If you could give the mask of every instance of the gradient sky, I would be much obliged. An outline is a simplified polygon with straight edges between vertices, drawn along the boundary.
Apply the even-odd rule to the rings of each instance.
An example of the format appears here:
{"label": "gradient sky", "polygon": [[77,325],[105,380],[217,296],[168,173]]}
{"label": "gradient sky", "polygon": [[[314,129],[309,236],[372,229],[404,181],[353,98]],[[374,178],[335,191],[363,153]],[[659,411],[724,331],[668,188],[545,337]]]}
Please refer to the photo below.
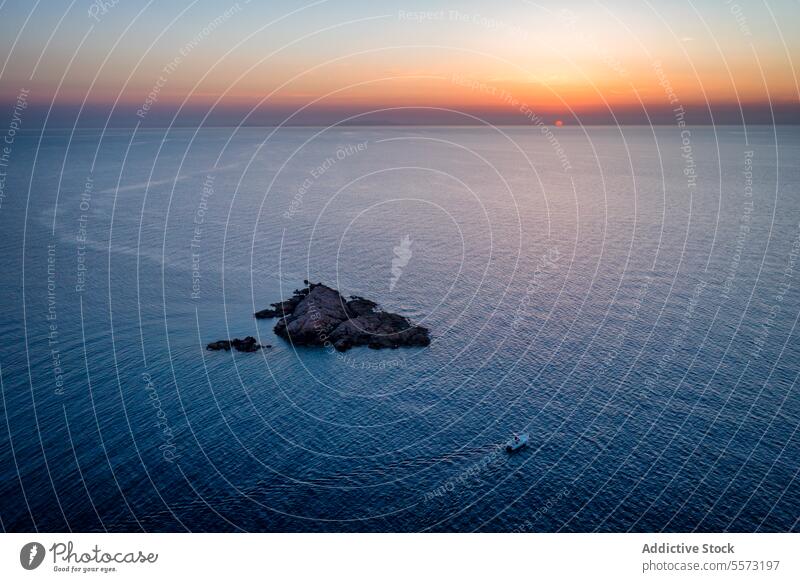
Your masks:
{"label": "gradient sky", "polygon": [[[49,122],[96,124],[112,114],[116,124],[168,124],[180,110],[180,118],[196,120],[210,110],[215,122],[279,122],[291,116],[291,123],[330,122],[382,108],[447,108],[503,123],[529,123],[520,110],[523,105],[549,121],[609,121],[612,113],[623,121],[640,122],[646,110],[655,121],[669,122],[671,105],[683,105],[702,121],[710,108],[717,122],[735,122],[745,115],[763,123],[773,113],[779,121],[798,122],[798,83],[793,63],[800,57],[800,2],[788,0],[597,1],[409,2],[370,1],[171,2],[60,0],[36,2],[9,0],[0,7],[0,99],[8,108],[24,87],[41,120],[50,108]],[[373,114],[358,119],[366,121],[451,122],[453,117],[435,110],[418,109]]]}

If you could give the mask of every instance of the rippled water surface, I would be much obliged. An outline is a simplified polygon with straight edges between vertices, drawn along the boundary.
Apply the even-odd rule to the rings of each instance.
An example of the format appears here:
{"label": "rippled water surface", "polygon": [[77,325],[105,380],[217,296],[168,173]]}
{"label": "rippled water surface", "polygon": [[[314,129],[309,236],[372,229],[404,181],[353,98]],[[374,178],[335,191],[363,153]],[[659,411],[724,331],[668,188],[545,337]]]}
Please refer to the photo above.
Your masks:
{"label": "rippled water surface", "polygon": [[[3,271],[0,362],[3,420],[0,439],[0,519],[7,530],[526,531],[797,531],[800,502],[797,316],[800,312],[800,130],[787,127],[696,127],[683,137],[676,128],[512,128],[374,127],[52,131],[20,133],[13,144],[0,214]],[[347,293],[365,296],[432,329],[431,347],[380,351],[358,348],[341,355],[322,349],[294,347],[272,334],[273,320],[255,320],[251,314],[301,287],[304,279],[325,282]],[[257,354],[207,352],[209,341],[250,334],[275,347]],[[514,431],[530,432],[529,448],[511,456],[496,449]]]}

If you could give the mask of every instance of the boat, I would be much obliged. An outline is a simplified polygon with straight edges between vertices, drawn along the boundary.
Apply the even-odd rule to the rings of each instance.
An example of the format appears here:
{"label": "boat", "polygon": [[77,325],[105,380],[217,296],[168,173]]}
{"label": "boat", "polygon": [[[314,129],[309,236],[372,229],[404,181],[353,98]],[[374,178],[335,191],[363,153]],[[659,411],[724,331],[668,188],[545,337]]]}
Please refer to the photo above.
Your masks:
{"label": "boat", "polygon": [[513,452],[518,450],[522,448],[527,445],[529,438],[529,433],[523,433],[518,435],[515,434],[506,444],[505,448],[508,453]]}

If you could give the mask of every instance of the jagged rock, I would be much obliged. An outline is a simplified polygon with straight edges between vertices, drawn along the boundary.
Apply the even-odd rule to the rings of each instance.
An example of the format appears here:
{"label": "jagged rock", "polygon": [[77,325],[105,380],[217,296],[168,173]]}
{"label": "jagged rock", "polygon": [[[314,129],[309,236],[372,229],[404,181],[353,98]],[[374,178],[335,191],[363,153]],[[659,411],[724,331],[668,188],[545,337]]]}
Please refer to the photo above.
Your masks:
{"label": "jagged rock", "polygon": [[339,351],[345,351],[355,346],[367,346],[373,349],[394,348],[405,346],[426,346],[430,344],[429,330],[420,326],[416,326],[400,315],[381,311],[376,303],[365,298],[354,296],[347,300],[336,290],[321,284],[315,284],[306,282],[307,288],[295,291],[294,296],[288,300],[272,304],[275,309],[257,312],[255,317],[280,317],[274,328],[276,334],[298,345],[332,346]]}
{"label": "jagged rock", "polygon": [[223,350],[228,351],[232,348],[242,352],[254,352],[264,348],[271,348],[271,345],[267,345],[263,346],[257,343],[257,341],[253,336],[248,336],[243,339],[235,338],[231,340],[221,340],[207,344],[207,349],[214,351]]}
{"label": "jagged rock", "polygon": [[274,309],[266,309],[259,311],[254,314],[257,319],[264,319],[269,318],[282,317],[287,314],[291,314],[302,300],[308,293],[309,289],[304,289],[302,290],[295,290],[293,297],[284,301],[273,303],[271,305]]}

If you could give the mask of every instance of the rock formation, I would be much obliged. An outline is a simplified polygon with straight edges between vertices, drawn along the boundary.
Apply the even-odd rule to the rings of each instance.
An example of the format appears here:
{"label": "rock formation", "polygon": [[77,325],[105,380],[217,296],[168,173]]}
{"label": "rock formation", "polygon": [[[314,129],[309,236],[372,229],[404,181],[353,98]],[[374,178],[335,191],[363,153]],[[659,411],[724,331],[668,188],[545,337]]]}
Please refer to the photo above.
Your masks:
{"label": "rock formation", "polygon": [[228,351],[232,348],[242,352],[254,352],[264,348],[270,348],[270,345],[263,346],[257,343],[257,341],[253,336],[248,336],[243,339],[235,338],[231,340],[221,340],[207,344],[207,349],[214,351],[223,350]]}
{"label": "rock formation", "polygon": [[405,346],[426,346],[430,344],[429,329],[411,324],[408,319],[397,314],[381,311],[375,302],[356,296],[346,299],[336,290],[321,284],[315,284],[305,281],[307,288],[295,291],[290,299],[272,304],[273,309],[266,309],[255,313],[255,318],[279,318],[274,330],[276,334],[297,345],[332,346],[339,351],[346,351],[352,347],[365,345],[373,349],[394,348]]}

